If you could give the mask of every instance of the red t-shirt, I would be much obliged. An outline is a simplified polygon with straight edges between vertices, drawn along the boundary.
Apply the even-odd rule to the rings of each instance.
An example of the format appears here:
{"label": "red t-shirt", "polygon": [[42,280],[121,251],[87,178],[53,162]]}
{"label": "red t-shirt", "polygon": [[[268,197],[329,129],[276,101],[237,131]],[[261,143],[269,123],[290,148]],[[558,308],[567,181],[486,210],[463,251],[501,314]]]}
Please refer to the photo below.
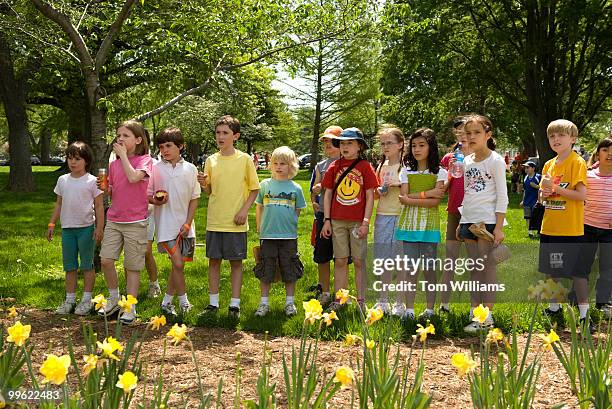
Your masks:
{"label": "red t-shirt", "polygon": [[[374,170],[369,162],[365,160],[361,160],[349,173],[344,179],[333,196],[330,215],[332,219],[356,221],[361,221],[365,215],[366,191],[378,187],[378,182]],[[338,178],[340,177],[353,161],[342,158],[333,162],[325,173],[324,177],[321,183],[322,187],[326,189],[333,189]]]}
{"label": "red t-shirt", "polygon": [[454,153],[451,152],[446,154],[443,158],[440,163],[442,167],[449,171],[448,177],[449,179],[449,190],[448,188],[449,195],[448,204],[446,209],[448,213],[460,214],[459,213],[458,207],[462,205],[463,200],[464,196],[464,177],[458,178],[453,178],[450,173],[449,166],[449,160],[453,157]]}

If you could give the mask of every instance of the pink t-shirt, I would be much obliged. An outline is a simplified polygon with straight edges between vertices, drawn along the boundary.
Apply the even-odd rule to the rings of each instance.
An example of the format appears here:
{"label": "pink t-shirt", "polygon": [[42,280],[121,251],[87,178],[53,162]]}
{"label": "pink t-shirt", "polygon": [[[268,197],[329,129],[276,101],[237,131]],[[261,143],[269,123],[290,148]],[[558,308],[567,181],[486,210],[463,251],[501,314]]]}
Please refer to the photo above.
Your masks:
{"label": "pink t-shirt", "polygon": [[[459,214],[458,208],[462,204],[464,196],[464,177],[458,178],[453,178],[449,171],[448,175],[449,185],[448,193],[449,191],[449,196],[447,208],[447,212],[450,213]],[[450,159],[453,157],[454,153],[451,152],[446,154],[443,158],[440,163],[444,169],[449,170],[448,168]]]}
{"label": "pink t-shirt", "polygon": [[143,171],[147,174],[143,179],[135,183],[130,183],[125,174],[120,159],[116,159],[110,164],[108,174],[109,186],[112,192],[112,201],[107,213],[107,220],[120,223],[128,223],[146,220],[148,216],[148,203],[147,190],[152,167],[152,160],[148,153],[144,155],[138,155],[128,158],[130,163],[134,169]]}
{"label": "pink t-shirt", "polygon": [[612,219],[612,195],[609,193],[612,192],[612,175],[608,176],[604,176],[600,174],[598,169],[587,170],[587,195],[584,210],[584,224],[603,229],[610,229],[609,223]]}

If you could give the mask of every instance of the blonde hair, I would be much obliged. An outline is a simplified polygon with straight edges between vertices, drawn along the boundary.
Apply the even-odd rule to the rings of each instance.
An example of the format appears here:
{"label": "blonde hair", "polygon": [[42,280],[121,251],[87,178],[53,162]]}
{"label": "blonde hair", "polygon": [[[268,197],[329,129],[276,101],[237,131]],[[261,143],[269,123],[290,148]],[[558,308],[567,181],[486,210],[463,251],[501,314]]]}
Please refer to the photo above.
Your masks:
{"label": "blonde hair", "polygon": [[288,177],[291,179],[296,176],[299,169],[299,165],[297,157],[294,151],[287,146],[282,146],[275,149],[272,153],[269,166],[270,170],[272,169],[272,163],[276,160],[280,161],[285,162],[289,165]]}
{"label": "blonde hair", "polygon": [[547,128],[547,137],[554,133],[563,133],[568,135],[571,137],[578,137],[578,129],[576,125],[572,122],[568,120],[562,119],[552,121]]}

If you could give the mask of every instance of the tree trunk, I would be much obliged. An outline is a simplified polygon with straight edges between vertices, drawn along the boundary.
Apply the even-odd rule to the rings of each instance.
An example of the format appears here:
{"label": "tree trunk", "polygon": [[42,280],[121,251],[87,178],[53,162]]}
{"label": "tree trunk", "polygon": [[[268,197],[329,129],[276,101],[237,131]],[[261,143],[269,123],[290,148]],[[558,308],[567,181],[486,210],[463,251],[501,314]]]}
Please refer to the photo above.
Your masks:
{"label": "tree trunk", "polygon": [[322,87],[323,65],[323,48],[322,41],[319,41],[317,67],[317,82],[316,89],[315,112],[311,145],[311,150],[310,171],[313,172],[319,158],[318,154],[319,150],[319,135],[321,130],[322,102]]}
{"label": "tree trunk", "polygon": [[97,173],[98,169],[108,167],[108,156],[110,153],[106,139],[106,124],[107,112],[98,108],[98,102],[103,96],[100,91],[100,83],[98,74],[95,70],[91,69],[84,73],[85,77],[89,125],[91,136],[90,144],[94,153],[94,158],[92,171]]}
{"label": "tree trunk", "polygon": [[40,159],[43,165],[49,164],[50,160],[50,151],[51,133],[50,129],[43,125],[40,135],[39,139]]}

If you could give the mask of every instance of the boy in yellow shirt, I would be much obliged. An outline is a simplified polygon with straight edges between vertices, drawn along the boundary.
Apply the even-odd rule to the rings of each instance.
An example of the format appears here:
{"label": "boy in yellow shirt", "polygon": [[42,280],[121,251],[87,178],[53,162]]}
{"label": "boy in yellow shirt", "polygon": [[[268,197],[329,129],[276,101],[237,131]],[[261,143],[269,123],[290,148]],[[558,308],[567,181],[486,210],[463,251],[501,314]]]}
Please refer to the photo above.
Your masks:
{"label": "boy in yellow shirt", "polygon": [[208,157],[205,163],[204,173],[199,173],[198,180],[203,189],[209,196],[207,215],[206,242],[206,255],[209,259],[209,304],[203,312],[216,314],[219,308],[220,267],[223,259],[229,260],[231,268],[231,297],[228,314],[231,318],[238,319],[240,315],[240,297],[242,282],[242,262],[247,256],[248,211],[257,197],[259,189],[259,182],[255,167],[249,155],[234,148],[234,142],[240,138],[240,124],[237,119],[227,115],[218,119],[215,125],[215,137],[219,152]]}
{"label": "boy in yellow shirt", "polygon": [[[588,275],[583,274],[585,269],[579,268],[581,244],[584,236],[584,201],[586,197],[586,163],[572,148],[578,136],[578,130],[575,124],[567,120],[559,119],[550,123],[546,129],[551,148],[557,153],[556,157],[546,162],[543,168],[540,189],[540,197],[545,206],[541,232],[539,262],[539,270],[555,279],[572,277],[577,298],[581,324],[585,324],[589,307],[588,298]],[[556,299],[551,299],[549,307],[543,312],[548,316],[562,318],[563,311]],[[592,331],[592,326],[589,320],[587,327]]]}

